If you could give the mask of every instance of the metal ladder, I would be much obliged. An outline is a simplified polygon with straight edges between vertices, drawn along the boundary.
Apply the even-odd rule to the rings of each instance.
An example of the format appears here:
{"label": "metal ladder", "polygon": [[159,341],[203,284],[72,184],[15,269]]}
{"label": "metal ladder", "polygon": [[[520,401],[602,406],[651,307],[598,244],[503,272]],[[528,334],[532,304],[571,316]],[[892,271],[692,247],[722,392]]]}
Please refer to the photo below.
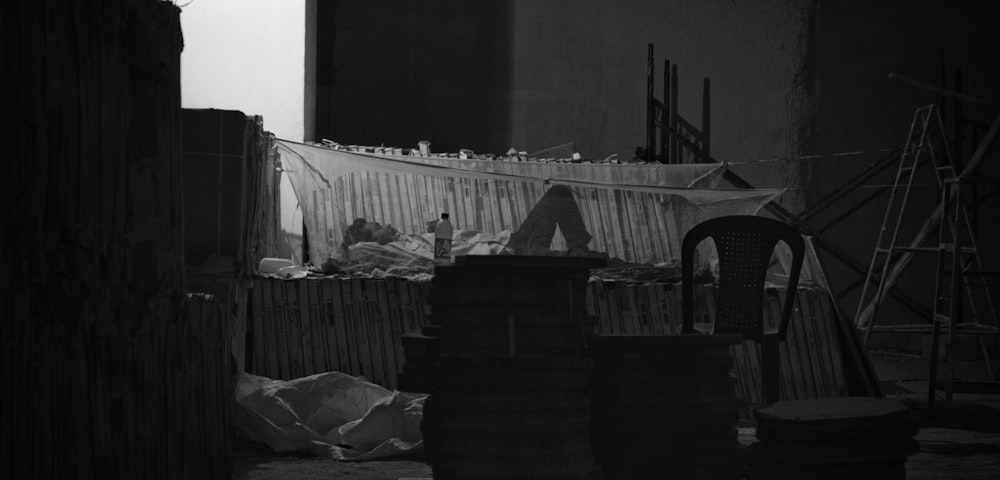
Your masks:
{"label": "metal ladder", "polygon": [[[933,416],[937,389],[945,392],[947,409],[951,407],[954,392],[977,393],[1000,393],[1000,386],[990,360],[989,352],[983,339],[985,335],[1000,335],[1000,325],[989,279],[998,277],[998,272],[984,271],[980,258],[974,232],[962,199],[961,187],[974,179],[953,176],[945,180],[941,203],[943,215],[939,240],[941,254],[938,265],[938,285],[935,298],[935,320],[932,335],[928,398],[929,415]],[[956,382],[954,351],[955,340],[958,335],[975,335],[981,349],[990,381],[986,382]],[[938,381],[939,345],[942,329],[946,329],[948,340],[945,357],[948,368],[946,379]],[[972,318],[966,319],[963,309],[968,304]],[[970,282],[970,278],[978,280],[978,284]]]}
{"label": "metal ladder", "polygon": [[[988,283],[971,284],[965,280],[970,274],[983,272],[967,210],[962,202],[959,187],[963,181],[957,173],[947,145],[943,124],[938,108],[932,104],[916,109],[902,154],[855,317],[858,328],[864,331],[864,344],[868,344],[873,333],[932,334],[928,402],[932,414],[936,389],[945,390],[949,406],[956,387],[954,367],[954,353],[955,337],[959,335],[977,335],[991,379],[996,382],[982,335],[998,334],[996,310]],[[924,324],[877,325],[878,310],[899,277],[915,255],[920,253],[933,253],[936,257],[936,273],[932,314]],[[909,245],[900,245],[900,227],[906,218],[906,211],[917,170],[929,160],[942,198],[937,208]],[[950,364],[948,379],[938,383],[939,343],[943,330],[948,334],[945,360]],[[969,305],[972,321],[963,321],[963,304]],[[932,229],[937,231],[937,245],[931,245]],[[941,156],[935,149],[935,140],[941,143]]]}
{"label": "metal ladder", "polygon": [[[873,332],[878,331],[908,333],[931,333],[932,321],[918,325],[876,325],[877,313],[901,272],[901,266],[907,265],[915,254],[926,252],[940,254],[939,247],[924,246],[926,238],[919,238],[909,246],[900,246],[900,228],[907,216],[907,208],[915,177],[919,168],[929,160],[933,167],[938,187],[943,189],[944,179],[954,177],[954,169],[946,145],[944,163],[936,154],[934,145],[935,140],[944,136],[943,124],[936,106],[932,104],[916,109],[889,196],[888,202],[864,284],[855,317],[857,326],[865,332],[864,342],[867,346]],[[939,314],[935,309],[933,316]]]}

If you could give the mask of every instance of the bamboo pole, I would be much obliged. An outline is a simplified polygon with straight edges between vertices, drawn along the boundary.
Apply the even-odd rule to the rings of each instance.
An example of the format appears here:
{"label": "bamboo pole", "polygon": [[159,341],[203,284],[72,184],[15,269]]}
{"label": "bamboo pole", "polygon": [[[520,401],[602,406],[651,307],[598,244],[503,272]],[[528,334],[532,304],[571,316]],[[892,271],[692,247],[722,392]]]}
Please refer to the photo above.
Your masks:
{"label": "bamboo pole", "polygon": [[970,104],[979,105],[989,107],[1000,107],[1000,103],[996,100],[992,99],[978,97],[943,88],[916,80],[896,73],[890,72],[887,77],[891,80],[898,81],[928,92],[936,94]]}

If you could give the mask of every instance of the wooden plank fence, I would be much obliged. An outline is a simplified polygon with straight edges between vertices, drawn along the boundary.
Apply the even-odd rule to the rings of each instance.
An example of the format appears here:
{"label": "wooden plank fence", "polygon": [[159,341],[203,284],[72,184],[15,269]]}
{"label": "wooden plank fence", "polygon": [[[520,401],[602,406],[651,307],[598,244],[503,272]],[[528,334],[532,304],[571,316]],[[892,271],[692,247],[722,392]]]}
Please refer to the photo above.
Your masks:
{"label": "wooden plank fence", "polygon": [[287,380],[329,371],[337,371],[362,377],[388,388],[396,388],[396,376],[402,369],[404,359],[401,339],[404,333],[416,331],[426,324],[426,301],[429,285],[395,277],[379,278],[323,277],[287,281],[267,278],[255,278],[250,294],[248,325],[252,330],[252,359],[247,366],[249,372],[271,378]]}
{"label": "wooden plank fence", "polygon": [[[426,300],[429,284],[413,282],[402,278],[361,278],[327,277],[297,280],[255,279],[250,310],[250,322],[253,326],[253,372],[271,378],[290,379],[331,370],[362,376],[388,388],[396,388],[396,377],[405,362],[401,341],[402,334],[417,331],[426,324]],[[836,325],[836,313],[825,289],[799,288],[787,340],[781,344],[782,396],[789,399],[822,398],[847,395]],[[681,311],[680,288],[678,284],[591,280],[588,289],[587,307],[590,314],[597,317],[596,331],[603,334],[674,335],[680,333]],[[748,340],[732,350],[740,393],[749,405],[760,405],[759,345]],[[696,293],[696,323],[710,322],[714,315],[714,286],[700,286]],[[784,291],[771,289],[765,305],[765,321],[774,326],[777,322]]]}

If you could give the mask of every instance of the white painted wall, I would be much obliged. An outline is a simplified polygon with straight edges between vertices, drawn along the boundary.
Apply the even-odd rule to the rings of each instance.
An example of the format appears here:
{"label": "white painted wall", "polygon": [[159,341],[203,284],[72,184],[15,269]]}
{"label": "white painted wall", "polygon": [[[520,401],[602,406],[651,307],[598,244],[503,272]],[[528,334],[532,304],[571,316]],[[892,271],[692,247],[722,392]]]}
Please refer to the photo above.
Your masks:
{"label": "white painted wall", "polygon": [[[316,20],[307,15],[309,0],[195,0],[183,6],[181,16],[184,46],[181,58],[181,91],[183,108],[211,108],[241,111],[248,115],[262,115],[265,129],[279,138],[300,142],[310,138],[312,120],[307,118],[307,64],[315,64],[306,54],[315,55],[312,47],[307,48],[307,22]],[[301,211],[287,181],[283,178],[281,190],[282,229],[300,238],[302,231]]]}

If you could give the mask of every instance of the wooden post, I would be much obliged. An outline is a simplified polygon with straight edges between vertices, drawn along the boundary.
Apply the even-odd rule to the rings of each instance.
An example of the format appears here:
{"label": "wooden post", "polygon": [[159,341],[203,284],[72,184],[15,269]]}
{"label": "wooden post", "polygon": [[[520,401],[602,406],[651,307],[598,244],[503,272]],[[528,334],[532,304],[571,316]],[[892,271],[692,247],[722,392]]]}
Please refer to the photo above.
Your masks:
{"label": "wooden post", "polygon": [[655,112],[654,83],[654,62],[653,45],[651,42],[648,46],[647,69],[647,85],[646,104],[647,108],[646,129],[646,149],[645,153],[647,162],[652,161],[654,157],[655,125]]}
{"label": "wooden post", "polygon": [[945,89],[909,78],[895,73],[889,73],[887,77],[891,80],[899,81],[919,89],[962,101],[970,104],[996,108],[1000,106],[1000,102],[994,99],[987,99],[974,96]]}
{"label": "wooden post", "polygon": [[669,155],[668,145],[670,137],[670,132],[668,128],[669,114],[671,108],[670,93],[670,75],[671,67],[669,59],[664,61],[663,82],[663,104],[660,110],[661,119],[660,120],[660,161],[667,164],[671,163],[671,159]]}
{"label": "wooden post", "polygon": [[[670,95],[670,110],[667,114],[666,123],[672,132],[676,132],[678,124],[677,120],[678,86],[678,65],[672,65],[670,86],[671,90]],[[670,148],[671,163],[683,163],[681,156],[681,145],[678,139],[671,135]]]}
{"label": "wooden post", "polygon": [[711,154],[710,150],[711,128],[711,112],[710,79],[706,77],[703,81],[703,103],[702,124],[701,131],[702,135],[701,150],[697,163],[709,163],[708,158]]}

